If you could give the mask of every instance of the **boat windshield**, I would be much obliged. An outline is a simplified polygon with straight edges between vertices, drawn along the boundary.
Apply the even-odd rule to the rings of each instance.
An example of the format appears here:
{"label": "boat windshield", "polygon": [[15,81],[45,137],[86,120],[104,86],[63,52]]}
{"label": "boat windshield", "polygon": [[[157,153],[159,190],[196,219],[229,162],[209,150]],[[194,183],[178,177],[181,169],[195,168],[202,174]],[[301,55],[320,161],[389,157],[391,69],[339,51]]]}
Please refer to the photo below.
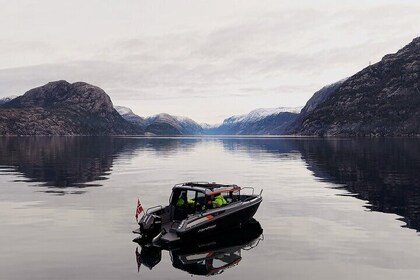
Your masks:
{"label": "boat windshield", "polygon": [[177,208],[185,209],[187,214],[191,214],[202,211],[206,210],[205,195],[203,192],[199,191],[183,189],[178,189],[173,192],[171,204]]}

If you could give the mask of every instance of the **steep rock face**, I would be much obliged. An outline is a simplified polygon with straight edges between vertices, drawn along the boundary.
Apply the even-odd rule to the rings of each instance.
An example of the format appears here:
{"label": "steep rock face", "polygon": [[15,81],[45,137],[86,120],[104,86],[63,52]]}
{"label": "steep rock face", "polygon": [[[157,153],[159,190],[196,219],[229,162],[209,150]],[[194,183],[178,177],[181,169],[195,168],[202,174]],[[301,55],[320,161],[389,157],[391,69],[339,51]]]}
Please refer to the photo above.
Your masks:
{"label": "steep rock face", "polygon": [[146,133],[150,133],[158,135],[198,135],[203,134],[203,130],[201,126],[191,119],[184,117],[180,117],[162,113],[148,118],[146,120]]}
{"label": "steep rock face", "polygon": [[323,103],[333,94],[337,91],[337,90],[343,83],[347,79],[343,79],[335,83],[325,86],[321,89],[314,93],[313,95],[307,102],[293,122],[290,123],[285,129],[287,133],[293,133],[301,127],[303,121],[307,115],[314,111],[317,107]]}
{"label": "steep rock face", "polygon": [[420,136],[420,38],[416,38],[412,42],[396,53],[387,55],[379,62],[364,69],[346,80],[323,102],[307,115],[303,116],[299,127],[295,128],[292,132],[305,135],[376,136]]}
{"label": "steep rock face", "polygon": [[327,100],[347,79],[344,79],[334,83],[326,86],[314,93],[314,94],[308,101],[299,114],[306,115],[310,113],[315,110],[318,106]]}
{"label": "steep rock face", "polygon": [[126,134],[142,134],[141,129],[124,120],[113,107],[112,103],[108,95],[101,89],[86,83],[80,82],[71,84],[65,81],[55,81],[34,89],[30,90],[23,95],[1,105],[0,110],[0,135],[103,135]]}
{"label": "steep rock face", "polygon": [[205,129],[205,133],[216,135],[263,135],[268,134],[275,135],[284,134],[287,126],[295,120],[301,108],[290,108],[278,107],[280,108],[264,109],[256,109],[245,115],[233,116],[224,120],[224,121],[221,125]]}

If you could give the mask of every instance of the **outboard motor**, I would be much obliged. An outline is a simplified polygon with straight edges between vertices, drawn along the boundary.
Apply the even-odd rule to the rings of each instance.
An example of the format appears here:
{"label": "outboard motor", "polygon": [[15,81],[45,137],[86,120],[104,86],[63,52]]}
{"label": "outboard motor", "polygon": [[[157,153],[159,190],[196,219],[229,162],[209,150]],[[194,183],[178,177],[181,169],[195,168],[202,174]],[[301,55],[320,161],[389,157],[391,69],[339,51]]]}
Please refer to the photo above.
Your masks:
{"label": "outboard motor", "polygon": [[154,247],[150,246],[141,246],[141,252],[139,253],[137,247],[136,250],[136,259],[139,265],[143,264],[151,270],[154,267],[161,261],[162,255],[162,250],[159,248]]}
{"label": "outboard motor", "polygon": [[139,224],[140,226],[140,231],[144,239],[145,238],[150,239],[158,235],[161,230],[161,226],[162,222],[161,217],[158,216],[154,214],[146,214],[141,220]]}

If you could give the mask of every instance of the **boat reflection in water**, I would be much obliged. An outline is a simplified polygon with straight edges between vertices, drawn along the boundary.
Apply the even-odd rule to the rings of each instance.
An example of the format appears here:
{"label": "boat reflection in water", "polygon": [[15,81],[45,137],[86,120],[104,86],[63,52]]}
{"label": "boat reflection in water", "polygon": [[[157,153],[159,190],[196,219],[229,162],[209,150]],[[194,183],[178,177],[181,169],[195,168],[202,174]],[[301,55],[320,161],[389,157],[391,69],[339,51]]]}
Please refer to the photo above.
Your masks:
{"label": "boat reflection in water", "polygon": [[[187,272],[193,275],[203,275],[208,276],[220,274],[225,270],[239,264],[242,259],[242,250],[250,250],[256,247],[263,238],[263,230],[259,222],[253,219],[239,228],[233,229],[221,235],[201,240],[193,240],[188,244],[183,244],[176,248],[172,248],[168,249],[171,259],[173,267]],[[138,269],[143,265],[151,269],[161,261],[163,248],[139,244],[141,249],[139,253],[139,247],[136,248],[136,258]]]}

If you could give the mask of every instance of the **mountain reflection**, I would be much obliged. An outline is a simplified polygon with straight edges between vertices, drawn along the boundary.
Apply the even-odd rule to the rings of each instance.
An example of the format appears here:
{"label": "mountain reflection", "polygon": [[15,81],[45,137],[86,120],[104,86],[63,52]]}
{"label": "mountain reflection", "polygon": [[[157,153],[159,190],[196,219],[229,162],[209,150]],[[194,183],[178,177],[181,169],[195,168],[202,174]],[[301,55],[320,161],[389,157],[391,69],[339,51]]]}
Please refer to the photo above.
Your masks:
{"label": "mountain reflection", "polygon": [[279,157],[298,151],[316,177],[322,180],[336,184],[353,194],[357,198],[369,201],[368,210],[392,213],[402,216],[401,220],[405,222],[407,227],[420,231],[420,139],[373,139],[363,138],[361,139],[255,139],[251,140],[243,139],[223,139],[224,147],[229,150],[240,150],[249,152],[251,156],[258,155],[262,152]]}
{"label": "mountain reflection", "polygon": [[343,185],[343,188],[354,194],[358,198],[369,201],[368,209],[388,213],[393,213],[401,216],[407,227],[420,231],[420,141],[416,139],[361,139],[353,140],[307,141],[300,143],[300,150],[309,167],[316,176],[331,182]]}
{"label": "mountain reflection", "polygon": [[[162,157],[173,152],[182,152],[190,149],[200,140],[194,139],[188,139],[181,141],[173,139],[120,138],[116,137],[1,137],[0,142],[0,174],[21,174],[13,181],[36,182],[51,188],[43,192],[60,195],[67,194],[84,194],[80,188],[101,186],[100,181],[107,179],[111,171],[114,159],[123,154],[127,159],[138,150],[146,150]],[[79,190],[64,190],[67,188],[79,188]]]}
{"label": "mountain reflection", "polygon": [[297,159],[301,157],[317,178],[336,184],[350,192],[356,197],[368,201],[370,210],[396,214],[401,216],[407,227],[420,231],[420,139],[326,139],[262,138],[248,139],[244,138],[228,139],[173,138],[129,138],[107,137],[1,137],[0,142],[0,174],[13,174],[16,181],[35,182],[48,187],[44,192],[59,195],[68,194],[84,194],[83,188],[90,186],[101,186],[101,181],[106,180],[109,176],[116,158],[122,158],[129,160],[146,152],[158,158],[165,158],[177,153],[187,153],[194,150],[199,145],[211,142],[221,146],[225,151],[236,153],[245,153],[257,160],[290,158]]}
{"label": "mountain reflection", "polygon": [[[227,269],[231,268],[239,264],[242,259],[242,250],[250,250],[256,247],[263,238],[263,230],[259,222],[253,219],[248,223],[244,224],[242,228],[232,229],[224,234],[202,240],[191,240],[188,244],[184,244],[169,250],[173,267],[193,275],[211,276],[221,274]],[[160,263],[162,256],[162,248],[140,244],[140,250],[137,248],[135,252],[138,272],[143,265],[152,270],[156,265]]]}
{"label": "mountain reflection", "polygon": [[[111,138],[81,137],[7,137],[5,138],[0,138],[0,165],[11,167],[14,171],[23,174],[25,179],[20,181],[35,182],[39,182],[43,185],[61,188],[74,187],[98,186],[98,183],[90,184],[86,182],[105,180],[111,168],[113,159],[113,155],[123,148],[123,144]],[[62,194],[63,190],[47,190],[48,193]],[[81,192],[76,190],[76,194]]]}

